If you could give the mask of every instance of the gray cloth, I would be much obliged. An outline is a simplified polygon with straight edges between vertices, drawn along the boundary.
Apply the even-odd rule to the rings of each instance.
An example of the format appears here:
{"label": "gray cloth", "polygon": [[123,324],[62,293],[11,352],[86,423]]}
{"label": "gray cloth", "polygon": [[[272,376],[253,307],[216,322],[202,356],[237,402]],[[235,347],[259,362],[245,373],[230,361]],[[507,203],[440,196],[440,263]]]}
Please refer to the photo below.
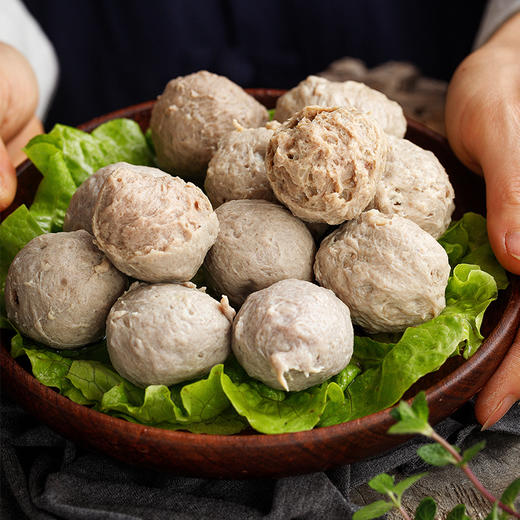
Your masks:
{"label": "gray cloth", "polygon": [[515,14],[520,11],[520,0],[490,0],[487,5],[481,24],[474,43],[474,49],[475,49],[481,46],[510,18]]}
{"label": "gray cloth", "polygon": [[[212,480],[181,477],[177,475],[132,467],[99,454],[87,451],[64,439],[20,409],[8,396],[3,395],[1,407],[2,428],[1,451],[1,503],[0,516],[3,520],[40,519],[102,520],[169,519],[178,520],[205,519],[246,520],[253,519],[276,520],[307,519],[348,520],[358,507],[350,501],[351,491],[379,473],[398,471],[402,474],[411,474],[424,469],[424,464],[416,455],[416,449],[424,441],[419,437],[395,450],[372,459],[326,472],[279,479],[233,480]],[[467,404],[457,413],[437,426],[437,431],[459,446],[471,439],[471,435],[480,430],[474,419],[472,404]],[[492,430],[520,435],[520,406],[516,405]]]}

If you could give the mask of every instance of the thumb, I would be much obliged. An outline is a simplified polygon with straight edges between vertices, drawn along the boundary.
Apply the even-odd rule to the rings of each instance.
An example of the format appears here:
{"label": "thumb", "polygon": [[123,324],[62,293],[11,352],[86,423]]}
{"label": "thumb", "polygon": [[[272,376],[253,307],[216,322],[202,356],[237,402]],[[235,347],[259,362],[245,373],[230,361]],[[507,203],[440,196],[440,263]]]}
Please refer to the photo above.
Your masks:
{"label": "thumb", "polygon": [[[487,153],[481,159],[481,166],[484,173],[486,184],[487,222],[489,239],[493,250],[498,260],[504,268],[513,273],[520,274],[520,150],[517,143],[509,143],[506,136],[504,141],[494,146],[487,147]],[[506,133],[501,135],[518,135],[519,127],[516,133],[510,134]]]}
{"label": "thumb", "polygon": [[0,211],[2,211],[10,205],[15,196],[17,185],[17,179],[14,167],[2,139],[0,139]]}

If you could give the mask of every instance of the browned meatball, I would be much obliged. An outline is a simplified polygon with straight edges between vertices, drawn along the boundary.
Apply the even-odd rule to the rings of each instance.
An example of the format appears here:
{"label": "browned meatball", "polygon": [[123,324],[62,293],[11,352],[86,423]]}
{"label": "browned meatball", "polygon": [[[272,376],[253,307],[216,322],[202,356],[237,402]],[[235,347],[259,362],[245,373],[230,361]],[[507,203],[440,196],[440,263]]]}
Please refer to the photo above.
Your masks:
{"label": "browned meatball", "polygon": [[363,213],[356,219],[345,223],[323,241],[316,256],[314,271],[320,284],[330,289],[349,307],[353,322],[360,325],[368,332],[399,332],[410,326],[420,324],[437,316],[445,306],[445,291],[450,271],[447,254],[440,244],[429,234],[412,221],[397,215],[385,215],[374,209]]}
{"label": "browned meatball", "polygon": [[132,382],[140,386],[156,384],[170,385],[207,374],[214,365],[224,362],[230,352],[231,328],[234,312],[224,297],[220,303],[200,290],[177,284],[148,284],[136,283],[113,306],[107,319],[107,346],[111,361],[118,372]]}
{"label": "browned meatball", "polygon": [[250,295],[237,315],[233,327],[232,349],[237,359],[251,377],[257,378],[269,386],[290,391],[299,391],[320,383],[339,373],[349,363],[353,350],[353,329],[348,307],[329,290],[302,280],[287,279],[276,283],[267,288]]}
{"label": "browned meatball", "polygon": [[432,152],[423,149],[408,140],[388,136],[389,144],[386,167],[381,182],[377,185],[373,206],[380,211],[387,214],[396,214],[409,219],[436,238],[440,237],[449,226],[454,208],[454,191],[447,174],[444,168]]}
{"label": "browned meatball", "polygon": [[215,288],[221,293],[227,295],[232,302],[239,304],[252,292],[265,288],[282,279],[294,278],[312,281],[312,268],[315,252],[314,239],[305,224],[280,205],[261,200],[237,200],[225,203],[216,210],[220,226],[219,234],[215,243],[208,253],[204,264]]}
{"label": "browned meatball", "polygon": [[202,263],[207,252],[216,239],[218,232],[218,220],[208,199],[198,187],[158,170],[152,174],[143,175],[136,171],[119,169],[108,176],[98,196],[92,222],[93,231],[99,246],[120,270],[137,279],[152,282],[187,281],[193,277]]}
{"label": "browned meatball", "polygon": [[356,217],[364,210],[374,197],[376,186],[384,171],[387,149],[387,137],[377,124],[352,107],[328,108],[311,106],[305,108],[285,122],[274,134],[269,144],[266,156],[266,173],[276,197],[291,210],[294,215],[308,222],[323,222],[334,225]]}
{"label": "browned meatball", "polygon": [[77,231],[45,234],[32,239],[16,256],[11,264],[7,275],[5,293],[7,315],[20,332],[35,340],[52,347],[64,349],[86,345],[102,338],[105,330],[105,320],[112,305],[128,285],[126,277],[115,268],[95,245],[93,237],[85,229]]}
{"label": "browned meatball", "polygon": [[229,79],[206,71],[200,71],[183,77],[179,77],[170,81],[152,109],[150,127],[159,165],[162,169],[194,180],[201,179],[221,137],[234,129],[234,121],[246,128],[263,126],[268,120],[267,109]]}
{"label": "browned meatball", "polygon": [[265,166],[265,157],[267,146],[273,134],[273,130],[264,127],[251,129],[238,129],[227,134],[222,138],[215,153],[209,163],[204,188],[214,208],[230,200],[249,199],[260,199],[272,201],[276,201],[266,175]]}
{"label": "browned meatball", "polygon": [[284,121],[295,113],[310,105],[316,105],[324,107],[341,106],[352,106],[376,121],[387,134],[402,138],[405,134],[407,125],[406,120],[401,107],[398,103],[387,98],[383,93],[371,88],[364,84],[355,81],[335,82],[316,76],[309,76],[295,87],[280,97],[277,101],[275,115],[277,120]]}
{"label": "browned meatball", "polygon": [[87,178],[77,189],[71,199],[65,217],[63,227],[64,231],[72,231],[80,229],[84,229],[92,234],[92,220],[95,204],[100,191],[107,177],[113,172],[127,170],[143,174],[164,173],[157,169],[145,166],[138,166],[123,162],[118,162],[101,168]]}

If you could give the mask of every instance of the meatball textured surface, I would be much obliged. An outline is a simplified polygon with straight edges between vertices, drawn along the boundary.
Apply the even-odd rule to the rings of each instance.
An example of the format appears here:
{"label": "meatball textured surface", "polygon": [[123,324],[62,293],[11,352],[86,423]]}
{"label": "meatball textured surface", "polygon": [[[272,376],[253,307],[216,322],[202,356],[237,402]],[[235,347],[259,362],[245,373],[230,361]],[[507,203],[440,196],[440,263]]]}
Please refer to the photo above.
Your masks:
{"label": "meatball textured surface", "polygon": [[120,169],[110,174],[101,188],[95,207],[92,225],[97,243],[119,270],[137,279],[152,282],[187,281],[193,277],[201,265],[208,250],[214,242],[218,233],[218,220],[208,199],[198,187],[177,177],[173,177],[159,170],[145,175],[135,171]]}
{"label": "meatball textured surface", "polygon": [[269,144],[266,156],[266,172],[273,191],[278,199],[289,208],[294,215],[308,222],[323,222],[334,225],[357,217],[373,199],[377,185],[384,171],[387,151],[387,137],[377,124],[352,107],[330,108],[310,106],[297,113],[276,130]]}
{"label": "meatball textured surface", "polygon": [[6,281],[5,293],[6,309],[9,320],[25,335],[48,346],[63,349],[79,347],[101,339],[105,332],[105,321],[111,307],[127,286],[127,278],[115,268],[94,244],[94,239],[85,229],[72,232],[49,233],[35,237],[17,254],[10,266]]}
{"label": "meatball textured surface", "polygon": [[275,116],[277,120],[282,122],[301,110],[306,106],[315,105],[325,107],[353,106],[377,122],[386,133],[401,138],[405,135],[407,124],[402,108],[398,103],[387,98],[383,93],[371,88],[364,84],[356,81],[335,82],[316,76],[311,75],[279,98],[276,105]]}
{"label": "meatball textured surface", "polygon": [[280,280],[293,278],[311,281],[313,277],[312,269],[315,253],[315,245],[311,234],[303,222],[296,218],[280,205],[261,200],[239,200],[225,203],[216,210],[220,225],[219,233],[215,243],[208,253],[204,264],[212,284],[216,290],[228,296],[233,303],[241,304],[250,293],[267,287]]}
{"label": "meatball textured surface", "polygon": [[353,351],[353,329],[348,307],[330,291],[309,282],[298,280],[283,280],[263,290],[254,293],[249,296],[237,315],[233,327],[232,349],[239,362],[251,377],[258,379],[273,388],[294,391],[302,390],[321,383],[340,372],[349,362]]}
{"label": "meatball textured surface", "polygon": [[137,166],[124,162],[118,162],[101,168],[87,178],[77,189],[72,197],[65,216],[63,227],[64,231],[71,231],[83,229],[92,234],[92,220],[95,204],[100,191],[107,177],[112,173],[124,169],[144,174],[161,172],[157,168],[153,168],[145,166]]}
{"label": "meatball textured surface", "polygon": [[440,244],[430,235],[413,222],[397,215],[385,215],[375,210],[369,210],[354,220],[347,222],[324,239],[317,254],[314,269],[316,277],[321,285],[330,289],[349,307],[353,321],[370,333],[403,331],[406,327],[420,324],[437,316],[445,306],[445,290],[450,272],[447,254]]}
{"label": "meatball textured surface", "polygon": [[107,319],[107,347],[112,364],[121,375],[135,384],[142,387],[154,384],[170,385],[207,374],[214,365],[225,361],[230,352],[231,324],[234,314],[225,297],[220,303],[202,291],[177,284],[148,284],[135,283],[113,306]]}
{"label": "meatball textured surface", "polygon": [[236,130],[227,134],[220,140],[217,151],[210,160],[204,185],[206,193],[214,208],[230,200],[251,199],[261,199],[271,201],[276,201],[266,175],[265,166],[265,157],[268,143],[273,134],[273,130],[265,128]]}
{"label": "meatball textured surface", "polygon": [[224,77],[205,71],[200,71],[183,77],[179,77],[170,81],[152,109],[150,125],[158,163],[161,168],[173,173],[178,172],[184,176],[190,176],[196,179],[201,179],[221,137],[234,129],[234,121],[246,128],[263,126],[268,120],[268,113],[265,107],[244,91],[241,87]]}
{"label": "meatball textured surface", "polygon": [[389,136],[389,145],[385,172],[376,189],[373,206],[380,211],[387,214],[397,214],[413,221],[435,238],[440,237],[449,226],[454,208],[454,191],[447,174],[444,168],[432,152],[421,148],[410,141]]}

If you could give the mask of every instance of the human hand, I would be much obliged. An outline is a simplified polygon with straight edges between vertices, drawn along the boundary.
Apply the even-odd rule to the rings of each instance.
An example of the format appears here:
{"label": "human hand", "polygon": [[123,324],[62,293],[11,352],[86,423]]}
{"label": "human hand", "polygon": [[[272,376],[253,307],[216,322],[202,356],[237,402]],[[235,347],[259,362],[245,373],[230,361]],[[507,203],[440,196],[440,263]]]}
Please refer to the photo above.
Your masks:
{"label": "human hand", "polygon": [[30,65],[23,55],[7,44],[0,42],[0,211],[9,206],[15,196],[17,183],[15,171],[15,166],[25,158],[22,149],[30,138],[43,131],[41,123],[35,115],[38,98],[37,80]]}
{"label": "human hand", "polygon": [[[520,14],[517,14],[501,27],[487,43],[464,60],[455,73],[449,87],[446,108],[446,125],[449,142],[459,159],[471,169],[484,175],[486,187],[488,234],[494,253],[502,265],[512,273],[520,274],[520,70],[519,66],[520,42]],[[520,337],[519,333],[502,363],[478,396],[475,409],[477,418],[485,429],[498,421],[520,397]]]}

